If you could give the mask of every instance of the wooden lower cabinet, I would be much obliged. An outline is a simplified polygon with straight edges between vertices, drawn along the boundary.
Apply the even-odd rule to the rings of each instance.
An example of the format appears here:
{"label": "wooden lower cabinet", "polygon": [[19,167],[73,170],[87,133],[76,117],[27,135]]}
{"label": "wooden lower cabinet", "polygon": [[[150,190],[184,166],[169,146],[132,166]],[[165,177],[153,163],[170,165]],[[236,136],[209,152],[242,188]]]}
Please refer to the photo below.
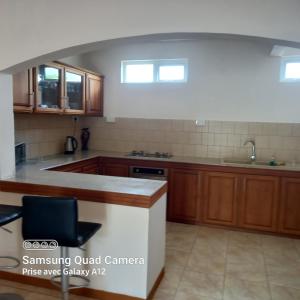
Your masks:
{"label": "wooden lower cabinet", "polygon": [[60,169],[57,170],[59,171],[65,172],[76,173],[82,173],[82,166],[80,165],[75,164],[73,165],[63,167]]}
{"label": "wooden lower cabinet", "polygon": [[129,168],[128,166],[124,164],[110,163],[105,163],[103,166],[103,175],[111,176],[124,177],[128,177],[129,175]]}
{"label": "wooden lower cabinet", "polygon": [[101,173],[101,168],[98,161],[98,158],[93,158],[87,160],[69,164],[52,168],[51,170],[55,171],[68,172],[75,173],[94,174],[96,175]]}
{"label": "wooden lower cabinet", "polygon": [[241,192],[239,218],[239,226],[244,228],[255,229],[266,231],[277,231],[278,218],[279,190],[279,178],[275,176],[246,175],[245,175],[243,177]]}
{"label": "wooden lower cabinet", "polygon": [[87,174],[92,174],[99,175],[100,173],[100,167],[98,163],[96,162],[92,162],[88,164],[82,166],[82,173]]}
{"label": "wooden lower cabinet", "polygon": [[199,211],[198,207],[200,195],[200,183],[201,176],[199,171],[197,170],[175,169],[171,169],[169,179],[169,187],[168,210],[168,220],[173,221],[191,223],[196,223],[198,219],[199,215]]}
{"label": "wooden lower cabinet", "polygon": [[229,225],[233,226],[237,225],[238,184],[239,180],[239,176],[235,174],[231,173],[215,172],[207,172],[204,176],[204,199],[203,222],[205,223],[225,225]]}
{"label": "wooden lower cabinet", "polygon": [[281,182],[281,193],[280,210],[280,214],[279,231],[283,233],[288,233],[293,234],[300,235],[300,178],[283,178]]}
{"label": "wooden lower cabinet", "polygon": [[[168,183],[168,191],[167,220],[175,222],[198,224],[202,223],[223,226],[231,226],[236,228],[296,235],[300,236],[300,176],[295,173],[295,178],[287,176],[294,176],[289,174],[284,177],[281,173],[270,174],[265,171],[257,170],[257,174],[246,169],[235,172],[235,168],[221,169],[207,167],[203,168],[194,166],[190,168],[186,165],[176,164],[162,164],[149,162],[138,163],[146,166],[165,167],[169,170]],[[109,176],[129,177],[129,167],[133,162],[116,158],[99,157],[51,169],[58,171],[92,174],[101,174]]]}

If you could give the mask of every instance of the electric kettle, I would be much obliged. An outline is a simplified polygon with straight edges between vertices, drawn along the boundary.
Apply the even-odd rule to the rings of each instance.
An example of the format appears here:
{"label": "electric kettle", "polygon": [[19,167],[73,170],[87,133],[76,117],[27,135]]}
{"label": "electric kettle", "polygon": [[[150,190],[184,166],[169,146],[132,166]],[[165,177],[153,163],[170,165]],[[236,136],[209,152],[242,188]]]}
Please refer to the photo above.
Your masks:
{"label": "electric kettle", "polygon": [[78,142],[75,137],[71,136],[67,136],[66,138],[65,147],[65,152],[63,153],[68,154],[74,154],[76,150],[78,147]]}

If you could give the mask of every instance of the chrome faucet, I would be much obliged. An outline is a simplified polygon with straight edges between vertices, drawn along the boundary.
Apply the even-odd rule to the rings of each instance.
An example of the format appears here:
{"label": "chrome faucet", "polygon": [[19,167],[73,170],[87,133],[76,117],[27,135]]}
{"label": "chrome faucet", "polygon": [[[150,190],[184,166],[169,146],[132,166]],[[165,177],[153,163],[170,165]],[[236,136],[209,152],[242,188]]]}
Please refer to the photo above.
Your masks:
{"label": "chrome faucet", "polygon": [[250,158],[251,162],[255,162],[256,160],[256,147],[255,140],[253,139],[249,139],[251,138],[247,139],[244,143],[244,147],[245,146],[249,143],[253,144],[252,145],[252,154],[251,152]]}

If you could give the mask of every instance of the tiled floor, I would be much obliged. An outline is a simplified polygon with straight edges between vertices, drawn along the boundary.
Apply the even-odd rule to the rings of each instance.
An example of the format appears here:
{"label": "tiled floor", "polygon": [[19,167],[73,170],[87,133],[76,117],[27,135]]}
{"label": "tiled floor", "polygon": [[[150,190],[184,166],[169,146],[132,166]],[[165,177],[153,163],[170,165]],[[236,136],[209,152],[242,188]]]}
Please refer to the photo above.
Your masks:
{"label": "tiled floor", "polygon": [[[45,288],[41,288],[34,286],[12,282],[4,280],[0,280],[0,293],[15,293],[22,296],[25,300],[56,300],[61,299],[59,291],[46,289]],[[80,296],[70,295],[70,300],[93,300],[90,298],[82,297]]]}
{"label": "tiled floor", "polygon": [[[35,286],[24,284],[22,284],[10,281],[4,280],[0,280],[0,293],[15,293],[21,296],[26,300],[56,300],[61,299],[59,291],[41,288]],[[70,300],[96,300],[94,299],[72,295],[70,295]]]}
{"label": "tiled floor", "polygon": [[167,223],[167,247],[166,274],[155,296],[155,300],[263,300],[300,300],[300,240],[296,240],[266,235],[261,235],[204,227],[171,223]]}
{"label": "tiled floor", "polygon": [[[171,223],[167,224],[166,274],[154,298],[156,300],[294,300],[300,300],[300,240],[296,240],[265,235],[261,235],[204,227]],[[27,300],[55,300],[60,299],[59,292],[11,282],[0,280],[0,293],[7,292],[14,292],[20,294]],[[88,300],[88,298],[71,295],[70,300]]]}

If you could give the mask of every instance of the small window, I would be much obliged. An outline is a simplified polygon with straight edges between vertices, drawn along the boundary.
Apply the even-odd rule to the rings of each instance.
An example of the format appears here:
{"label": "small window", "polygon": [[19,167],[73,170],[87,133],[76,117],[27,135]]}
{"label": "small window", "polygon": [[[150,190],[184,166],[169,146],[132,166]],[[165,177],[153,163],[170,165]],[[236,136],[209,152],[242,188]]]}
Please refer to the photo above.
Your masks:
{"label": "small window", "polygon": [[166,59],[162,60],[137,60],[121,61],[121,83],[152,83],[159,82],[157,83],[166,82],[187,82],[187,68],[188,64],[187,59]]}
{"label": "small window", "polygon": [[300,81],[300,57],[294,58],[285,58],[282,60],[281,73],[281,81],[284,82],[291,82]]}

